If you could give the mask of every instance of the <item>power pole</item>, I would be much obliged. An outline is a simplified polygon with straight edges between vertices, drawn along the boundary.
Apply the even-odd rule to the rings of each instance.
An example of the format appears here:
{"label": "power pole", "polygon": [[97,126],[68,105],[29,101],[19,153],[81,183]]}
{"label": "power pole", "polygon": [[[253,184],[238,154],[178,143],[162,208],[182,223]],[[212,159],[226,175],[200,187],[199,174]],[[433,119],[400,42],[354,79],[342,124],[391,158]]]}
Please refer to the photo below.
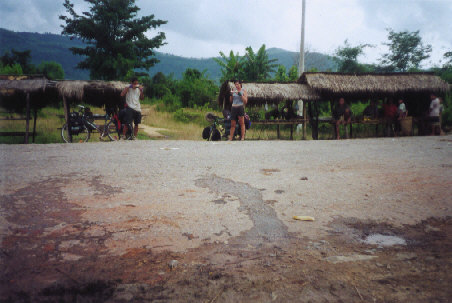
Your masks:
{"label": "power pole", "polygon": [[302,13],[301,32],[300,52],[299,68],[299,72],[298,70],[299,78],[301,75],[304,71],[304,50],[305,30],[305,15],[306,1],[304,0],[302,0]]}

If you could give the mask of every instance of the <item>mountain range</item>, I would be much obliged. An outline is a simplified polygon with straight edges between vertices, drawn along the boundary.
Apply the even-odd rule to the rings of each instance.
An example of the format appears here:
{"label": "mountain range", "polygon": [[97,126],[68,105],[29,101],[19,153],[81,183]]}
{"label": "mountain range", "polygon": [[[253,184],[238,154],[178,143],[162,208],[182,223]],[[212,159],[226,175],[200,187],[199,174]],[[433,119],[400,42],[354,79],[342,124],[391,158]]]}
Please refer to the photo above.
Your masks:
{"label": "mountain range", "polygon": [[[48,33],[16,32],[0,28],[0,56],[12,49],[20,51],[27,50],[31,50],[31,62],[36,65],[40,64],[43,61],[54,61],[61,64],[65,72],[66,79],[76,79],[85,80],[89,79],[89,72],[86,70],[81,70],[76,68],[77,63],[81,61],[81,57],[72,54],[69,48],[74,47],[83,47],[83,41],[75,39],[72,40],[66,36]],[[206,71],[206,75],[217,82],[221,77],[221,70],[219,65],[211,58],[189,58],[160,52],[156,52],[156,57],[160,62],[148,71],[151,76],[159,72],[161,72],[167,75],[173,74],[175,79],[180,79],[184,71],[188,68],[194,68],[202,71]],[[335,71],[337,67],[335,62],[331,56],[316,52],[307,52],[305,56],[305,61],[306,71],[315,68],[319,71]],[[286,66],[287,71],[293,65],[298,63],[298,53],[276,48],[269,48],[267,52],[270,59],[277,59],[277,63]],[[226,49],[222,51],[229,53]]]}

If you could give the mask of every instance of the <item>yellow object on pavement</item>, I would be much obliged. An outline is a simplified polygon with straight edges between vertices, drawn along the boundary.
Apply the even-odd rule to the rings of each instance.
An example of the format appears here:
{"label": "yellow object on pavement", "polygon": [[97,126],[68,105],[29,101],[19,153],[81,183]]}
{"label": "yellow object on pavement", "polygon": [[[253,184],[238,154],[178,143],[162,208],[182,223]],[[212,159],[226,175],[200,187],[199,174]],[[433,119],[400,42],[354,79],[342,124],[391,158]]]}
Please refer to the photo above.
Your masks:
{"label": "yellow object on pavement", "polygon": [[308,216],[293,216],[294,221],[295,220],[308,221],[315,221],[314,217]]}

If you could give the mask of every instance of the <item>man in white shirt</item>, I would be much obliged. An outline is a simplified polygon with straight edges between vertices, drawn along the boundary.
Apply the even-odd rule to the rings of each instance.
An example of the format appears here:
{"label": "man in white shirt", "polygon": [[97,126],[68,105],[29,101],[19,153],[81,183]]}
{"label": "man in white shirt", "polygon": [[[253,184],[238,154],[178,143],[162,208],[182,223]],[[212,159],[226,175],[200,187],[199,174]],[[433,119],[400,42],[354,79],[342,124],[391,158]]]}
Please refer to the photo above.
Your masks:
{"label": "man in white shirt", "polygon": [[440,101],[437,97],[433,92],[430,96],[431,100],[429,111],[429,120],[431,123],[432,132],[431,135],[435,135],[435,133],[436,129],[440,128],[439,120],[440,112],[440,108],[441,106]]}
{"label": "man in white shirt", "polygon": [[[140,100],[144,99],[143,88],[139,83],[137,78],[133,78],[130,85],[124,89],[121,93],[121,97],[126,96],[126,108],[124,109],[124,113],[123,120],[128,124],[134,121],[134,137],[137,137],[138,130],[138,126],[141,122],[142,117],[141,112]],[[127,125],[124,126],[123,134],[125,135],[127,131]]]}

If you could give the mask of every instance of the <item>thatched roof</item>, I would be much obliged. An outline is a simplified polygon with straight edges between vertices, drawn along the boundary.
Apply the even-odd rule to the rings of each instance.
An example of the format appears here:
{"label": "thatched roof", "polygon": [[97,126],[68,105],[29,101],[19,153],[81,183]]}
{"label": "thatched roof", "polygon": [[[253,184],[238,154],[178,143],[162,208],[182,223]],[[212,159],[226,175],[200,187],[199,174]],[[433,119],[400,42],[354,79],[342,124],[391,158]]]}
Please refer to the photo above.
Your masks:
{"label": "thatched roof", "polygon": [[310,87],[323,96],[342,96],[352,95],[357,96],[361,95],[372,96],[378,96],[397,95],[417,93],[444,93],[449,89],[447,83],[437,76],[432,73],[392,73],[378,74],[374,73],[360,74],[329,73],[323,72],[315,73],[307,72],[300,77],[299,82],[303,84],[308,84]]}
{"label": "thatched roof", "polygon": [[11,95],[18,91],[25,93],[30,93],[41,92],[45,91],[48,81],[47,79],[42,79],[30,80],[0,80],[0,95]]}
{"label": "thatched roof", "polygon": [[119,95],[123,89],[129,85],[128,83],[116,81],[90,81],[69,80],[65,81],[60,81],[56,84],[56,88],[60,96],[66,98],[71,103],[85,103],[100,106],[106,105],[107,106],[116,106],[122,104],[123,98]]}
{"label": "thatched roof", "polygon": [[[294,101],[298,100],[313,101],[319,100],[320,97],[314,90],[310,89],[308,85],[296,83],[243,83],[242,87],[248,93],[248,106],[255,106],[262,105],[266,103],[271,104],[276,104],[285,101]],[[221,107],[224,99],[228,100],[231,90],[235,90],[235,86],[233,82],[224,82],[220,89],[219,103]]]}
{"label": "thatched roof", "polygon": [[54,88],[55,82],[47,80],[45,77],[37,75],[13,76],[8,76],[0,75],[0,106],[8,110],[18,112],[23,112],[26,106],[26,97],[28,93],[30,96],[30,104],[32,108],[38,109],[50,104],[53,104],[57,102],[57,95]]}
{"label": "thatched roof", "polygon": [[48,80],[40,76],[0,76],[0,105],[10,110],[18,111],[22,111],[25,105],[25,97],[27,93],[31,93],[31,106],[39,108],[47,105],[56,103],[64,97],[71,104],[85,103],[97,106],[106,106],[110,107],[121,106],[124,101],[120,94],[123,89],[129,85],[128,83],[116,81],[83,81],[75,80],[53,81]]}

